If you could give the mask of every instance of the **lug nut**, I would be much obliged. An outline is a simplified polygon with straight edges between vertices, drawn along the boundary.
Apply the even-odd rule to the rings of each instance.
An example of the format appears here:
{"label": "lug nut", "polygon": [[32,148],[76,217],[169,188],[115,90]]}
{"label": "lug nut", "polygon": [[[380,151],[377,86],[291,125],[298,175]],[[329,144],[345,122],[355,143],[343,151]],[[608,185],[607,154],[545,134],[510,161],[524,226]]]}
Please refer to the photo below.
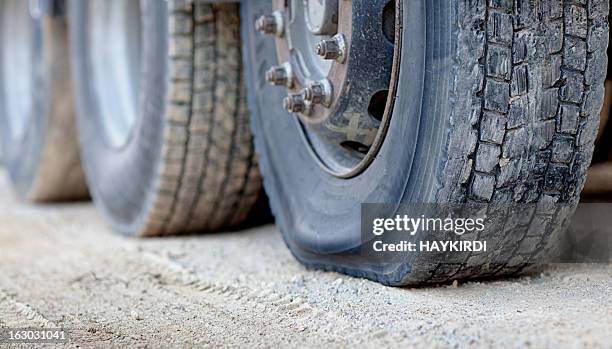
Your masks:
{"label": "lug nut", "polygon": [[305,88],[302,92],[305,100],[310,102],[313,104],[322,104],[327,98],[326,93],[326,89],[322,83],[317,82],[312,84],[308,87]]}
{"label": "lug nut", "polygon": [[277,29],[277,25],[275,16],[271,15],[264,15],[257,19],[255,24],[256,30],[264,34],[275,34]]}
{"label": "lug nut", "polygon": [[335,60],[343,62],[345,59],[345,44],[344,37],[341,33],[332,38],[323,40],[318,43],[316,47],[316,53],[320,56],[327,60]]}
{"label": "lug nut", "polygon": [[263,34],[269,35],[273,35],[282,36],[284,30],[283,26],[283,17],[282,13],[277,11],[272,14],[262,16],[256,20],[255,25],[256,30]]}
{"label": "lug nut", "polygon": [[318,55],[323,57],[326,59],[338,59],[340,52],[339,46],[336,40],[330,39],[332,40],[323,40],[317,44],[316,51]]}
{"label": "lug nut", "polygon": [[286,97],[283,101],[283,107],[288,111],[292,113],[300,113],[305,111],[306,109],[306,105],[304,100],[304,96],[301,94],[290,94],[290,95]]}
{"label": "lug nut", "polygon": [[284,86],[290,89],[293,88],[294,81],[293,70],[291,65],[288,61],[278,66],[275,66],[269,69],[265,74],[265,78],[267,82],[273,85],[278,86]]}
{"label": "lug nut", "polygon": [[313,105],[321,104],[325,107],[330,108],[332,101],[333,87],[329,80],[325,79],[319,81],[311,82],[308,86],[302,90],[302,94],[305,100],[309,102]]}
{"label": "lug nut", "polygon": [[284,66],[277,66],[271,68],[266,72],[265,77],[267,82],[271,84],[276,86],[287,85],[288,79],[289,78],[287,70]]}

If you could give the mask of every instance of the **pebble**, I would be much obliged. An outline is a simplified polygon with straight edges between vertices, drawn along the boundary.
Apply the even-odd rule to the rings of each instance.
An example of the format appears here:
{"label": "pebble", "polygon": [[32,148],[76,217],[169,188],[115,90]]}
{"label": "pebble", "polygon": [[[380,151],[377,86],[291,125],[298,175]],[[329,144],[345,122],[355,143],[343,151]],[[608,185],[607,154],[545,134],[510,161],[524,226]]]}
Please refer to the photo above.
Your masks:
{"label": "pebble", "polygon": [[132,311],[131,314],[130,314],[133,319],[138,321],[143,320],[143,319],[138,312],[134,311]]}

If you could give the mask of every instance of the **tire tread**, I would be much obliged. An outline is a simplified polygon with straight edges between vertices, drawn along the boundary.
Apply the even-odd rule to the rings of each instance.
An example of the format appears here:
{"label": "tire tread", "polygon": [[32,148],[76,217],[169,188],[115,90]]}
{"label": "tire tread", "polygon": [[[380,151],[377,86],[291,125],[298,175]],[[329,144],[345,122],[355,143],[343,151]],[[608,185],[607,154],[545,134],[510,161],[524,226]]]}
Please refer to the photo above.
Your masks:
{"label": "tire tread", "polygon": [[490,212],[499,204],[526,203],[538,207],[517,227],[507,218],[494,233],[495,239],[502,242],[494,252],[477,254],[466,252],[457,255],[457,260],[447,263],[432,262],[424,257],[404,279],[403,284],[430,283],[444,283],[459,279],[511,275],[519,273],[556,248],[570,216],[578,202],[592,154],[599,121],[599,111],[603,98],[603,85],[607,63],[606,49],[608,41],[608,0],[559,1],[555,0],[529,1],[475,0],[460,3],[458,10],[460,44],[476,54],[456,59],[457,77],[454,86],[454,99],[466,101],[465,105],[454,108],[452,119],[458,121],[461,114],[473,116],[456,122],[446,153],[449,158],[437,197],[439,202],[488,203]]}
{"label": "tire tread", "polygon": [[156,199],[141,235],[158,235],[195,232],[205,230],[210,231],[235,227],[244,222],[260,194],[262,185],[249,127],[249,116],[246,110],[242,73],[239,10],[236,4],[207,4],[201,1],[173,0],[169,2],[170,69],[171,81],[169,92],[170,104],[167,118],[162,162],[159,168]]}

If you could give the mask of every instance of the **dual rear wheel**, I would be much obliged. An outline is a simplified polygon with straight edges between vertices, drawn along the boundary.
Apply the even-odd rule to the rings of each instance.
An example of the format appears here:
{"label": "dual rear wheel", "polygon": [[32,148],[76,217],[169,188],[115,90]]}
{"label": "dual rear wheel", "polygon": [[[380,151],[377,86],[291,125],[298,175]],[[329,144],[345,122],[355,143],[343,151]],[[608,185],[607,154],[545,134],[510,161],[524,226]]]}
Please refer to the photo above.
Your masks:
{"label": "dual rear wheel", "polygon": [[[36,202],[87,197],[87,184],[94,201],[112,227],[122,233],[145,236],[231,229],[244,224],[261,197],[261,182],[251,137],[242,72],[239,8],[236,4],[211,4],[200,1],[182,1],[94,0],[88,1],[2,0],[1,65],[2,87],[0,97],[3,159],[19,194]],[[72,100],[72,80],[76,86]]]}

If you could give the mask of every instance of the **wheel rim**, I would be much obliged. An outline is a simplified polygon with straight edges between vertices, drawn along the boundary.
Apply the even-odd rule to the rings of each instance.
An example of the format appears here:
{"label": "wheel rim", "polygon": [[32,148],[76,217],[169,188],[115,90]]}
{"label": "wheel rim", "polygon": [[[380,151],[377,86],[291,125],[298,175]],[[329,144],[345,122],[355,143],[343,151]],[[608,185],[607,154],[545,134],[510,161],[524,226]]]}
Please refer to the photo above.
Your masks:
{"label": "wheel rim", "polygon": [[108,144],[115,148],[121,148],[129,142],[139,114],[139,93],[141,34],[141,15],[139,1],[111,0],[96,0],[89,2],[88,13],[88,35],[87,42],[89,54],[89,66],[91,70],[91,81],[100,112],[100,121],[104,135]]}
{"label": "wheel rim", "polygon": [[265,77],[268,82],[287,90],[288,95],[283,104],[288,111],[298,116],[296,119],[311,153],[324,170],[340,178],[351,178],[365,170],[374,159],[385,137],[393,105],[396,83],[394,77],[399,61],[400,36],[397,29],[401,20],[398,0],[364,0],[351,2],[334,0],[273,0],[275,13],[259,18],[255,28],[263,33],[275,36],[278,61],[283,63],[268,70]]}
{"label": "wheel rim", "polygon": [[5,113],[13,140],[22,139],[26,131],[33,109],[32,101],[34,80],[34,69],[35,64],[34,51],[36,40],[34,27],[38,24],[30,17],[28,2],[20,0],[5,0],[2,5],[1,24],[0,31],[2,46],[0,50],[3,88]]}

